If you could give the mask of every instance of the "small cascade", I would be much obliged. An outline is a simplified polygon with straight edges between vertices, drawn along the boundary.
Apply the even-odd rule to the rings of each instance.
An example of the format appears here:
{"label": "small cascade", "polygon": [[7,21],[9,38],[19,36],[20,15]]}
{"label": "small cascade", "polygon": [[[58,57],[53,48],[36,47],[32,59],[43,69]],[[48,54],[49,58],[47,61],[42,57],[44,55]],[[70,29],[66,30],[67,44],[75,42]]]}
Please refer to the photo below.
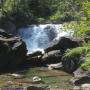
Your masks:
{"label": "small cascade", "polygon": [[46,48],[50,45],[48,44],[55,39],[57,39],[62,36],[66,36],[64,35],[68,36],[69,34],[69,32],[65,32],[63,31],[62,33],[61,28],[64,26],[61,24],[47,24],[43,25],[30,25],[26,27],[21,28],[17,31],[20,31],[18,33],[21,37],[22,39],[26,44],[28,52],[28,54],[32,53],[39,50],[42,51],[44,51],[42,50]]}

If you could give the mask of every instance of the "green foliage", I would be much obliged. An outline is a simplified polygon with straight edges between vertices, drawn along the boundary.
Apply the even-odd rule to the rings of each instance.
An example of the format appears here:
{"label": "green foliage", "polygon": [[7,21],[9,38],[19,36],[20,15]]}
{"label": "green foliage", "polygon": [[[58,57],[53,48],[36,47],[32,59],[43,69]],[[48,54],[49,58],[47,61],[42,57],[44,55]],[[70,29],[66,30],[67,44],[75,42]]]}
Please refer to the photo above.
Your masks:
{"label": "green foliage", "polygon": [[90,53],[88,54],[87,55],[85,59],[85,61],[81,66],[81,68],[84,70],[88,70],[90,67]]}
{"label": "green foliage", "polygon": [[[64,30],[68,30],[68,29],[71,29],[74,30],[74,35],[75,37],[80,37],[80,38],[83,38],[86,31],[90,31],[90,1],[89,0],[83,0],[80,5],[80,4],[79,15],[77,14],[78,15],[78,18],[73,21],[64,24]],[[73,16],[75,17],[76,15],[75,13]],[[77,0],[80,1],[80,0]],[[72,15],[72,14],[71,15]]]}
{"label": "green foliage", "polygon": [[57,12],[49,17],[50,19],[50,20],[54,21],[52,20],[57,20],[61,18],[63,18],[63,14],[62,16],[61,14],[58,10]]}
{"label": "green foliage", "polygon": [[[34,17],[34,19],[38,18],[41,18],[53,20],[69,21],[75,19],[77,19],[80,15],[80,13],[79,13],[81,9],[81,0],[1,0],[4,2],[2,3],[1,4],[1,12],[3,11],[2,17],[4,14],[4,16],[9,18],[12,19],[16,20],[16,15],[18,16],[19,13],[19,18],[22,17],[24,17],[25,19],[23,20],[20,19],[19,21],[24,22],[25,20],[26,19],[27,22],[27,17],[28,19],[28,20],[32,20]],[[40,19],[36,19],[38,20]]]}
{"label": "green foliage", "polygon": [[74,57],[78,55],[86,55],[90,49],[87,47],[79,47],[72,49],[68,49],[66,52],[64,56],[67,57]]}
{"label": "green foliage", "polygon": [[81,65],[81,68],[84,70],[88,70],[90,67],[90,47],[87,45],[83,45],[85,46],[79,47],[72,49],[67,50],[64,56],[64,57],[69,58],[73,58],[79,56],[80,56],[80,59],[84,61]]}

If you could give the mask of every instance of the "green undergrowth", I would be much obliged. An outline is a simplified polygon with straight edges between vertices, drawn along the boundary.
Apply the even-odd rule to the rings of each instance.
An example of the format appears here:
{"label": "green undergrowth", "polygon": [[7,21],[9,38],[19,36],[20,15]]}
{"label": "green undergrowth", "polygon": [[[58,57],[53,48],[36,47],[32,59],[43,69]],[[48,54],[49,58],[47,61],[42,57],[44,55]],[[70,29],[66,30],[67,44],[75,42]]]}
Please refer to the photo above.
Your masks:
{"label": "green undergrowth", "polygon": [[69,58],[73,58],[77,56],[80,56],[82,58],[79,58],[85,61],[81,64],[81,68],[84,70],[88,70],[90,67],[90,47],[88,46],[83,45],[85,46],[75,48],[73,49],[68,49],[65,54],[64,57]]}
{"label": "green undergrowth", "polygon": [[88,53],[85,59],[85,61],[81,66],[83,70],[88,70],[90,67],[90,53]]}
{"label": "green undergrowth", "polygon": [[65,57],[74,57],[78,55],[84,55],[88,53],[89,50],[90,52],[90,49],[87,47],[79,47],[72,49],[68,49],[65,54]]}

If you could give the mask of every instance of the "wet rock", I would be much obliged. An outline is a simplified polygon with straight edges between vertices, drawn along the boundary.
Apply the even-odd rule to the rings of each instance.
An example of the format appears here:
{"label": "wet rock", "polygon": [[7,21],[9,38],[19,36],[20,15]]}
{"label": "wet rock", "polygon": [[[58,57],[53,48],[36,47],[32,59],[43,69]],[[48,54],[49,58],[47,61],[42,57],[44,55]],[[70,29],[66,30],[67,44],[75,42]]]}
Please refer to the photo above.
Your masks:
{"label": "wet rock", "polygon": [[43,64],[50,64],[57,63],[61,61],[62,54],[61,54],[60,50],[52,50],[54,51],[49,51],[51,52],[46,53],[42,56],[42,60]]}
{"label": "wet rock", "polygon": [[24,76],[19,74],[13,73],[14,74],[9,74],[9,76],[11,76],[16,79],[20,79],[24,78]]}
{"label": "wet rock", "polygon": [[32,58],[32,57],[41,56],[44,54],[40,51],[37,51],[35,52],[27,55]]}
{"label": "wet rock", "polygon": [[74,83],[75,85],[79,85],[87,83],[90,83],[90,77],[86,76],[81,78],[80,78],[75,81]]}
{"label": "wet rock", "polygon": [[60,38],[58,39],[60,40],[55,40],[50,43],[49,47],[45,49],[45,52],[48,52],[54,50],[61,50],[63,52],[67,49],[74,48],[80,46],[81,42],[81,40],[76,39],[69,37],[62,37]]}
{"label": "wet rock", "polygon": [[64,70],[68,72],[68,73],[72,73],[79,67],[81,63],[80,59],[80,55],[76,55],[78,56],[70,57],[62,57],[62,62]]}
{"label": "wet rock", "polygon": [[32,80],[34,81],[32,82],[36,84],[43,83],[45,82],[39,77],[37,76],[34,76]]}
{"label": "wet rock", "polygon": [[54,69],[58,69],[62,68],[62,63],[58,63],[56,64],[52,64],[48,65],[48,69],[50,70]]}
{"label": "wet rock", "polygon": [[90,84],[82,84],[81,86],[81,90],[90,90]]}
{"label": "wet rock", "polygon": [[75,78],[80,78],[86,76],[88,76],[88,72],[90,71],[85,71],[81,68],[79,67],[78,69],[73,72]]}
{"label": "wet rock", "polygon": [[81,90],[80,86],[76,86],[72,89],[75,90]]}
{"label": "wet rock", "polygon": [[37,51],[33,53],[27,55],[27,59],[30,65],[33,66],[41,66],[42,64],[42,59],[43,53],[41,51]]}
{"label": "wet rock", "polygon": [[26,54],[27,52],[25,43],[22,41],[20,37],[17,37],[10,34],[5,33],[7,32],[1,31],[0,32],[0,67],[4,67],[4,69],[6,65],[7,67],[5,68],[12,67],[15,65],[18,65],[25,61],[26,59]]}
{"label": "wet rock", "polygon": [[[79,86],[83,84],[87,84],[85,83],[89,84],[90,82],[90,71],[88,70],[89,71],[85,71],[81,68],[78,68],[77,70],[73,72],[74,76],[70,81],[72,81],[70,82],[78,86]],[[82,90],[82,89],[81,88],[81,90]]]}
{"label": "wet rock", "polygon": [[49,25],[45,27],[44,30],[47,35],[48,35],[49,39],[49,41],[52,41],[57,35],[57,31],[56,33],[55,27],[53,27]]}
{"label": "wet rock", "polygon": [[37,85],[33,84],[35,85],[31,85],[27,87],[27,90],[50,90],[49,86],[43,85]]}

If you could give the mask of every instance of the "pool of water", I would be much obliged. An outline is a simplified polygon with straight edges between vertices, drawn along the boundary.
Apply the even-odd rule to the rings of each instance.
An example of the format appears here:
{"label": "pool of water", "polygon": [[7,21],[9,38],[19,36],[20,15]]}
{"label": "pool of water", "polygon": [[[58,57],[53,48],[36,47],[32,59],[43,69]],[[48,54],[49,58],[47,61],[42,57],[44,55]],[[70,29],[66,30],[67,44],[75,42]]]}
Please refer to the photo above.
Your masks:
{"label": "pool of water", "polygon": [[46,84],[50,86],[51,88],[51,90],[72,90],[73,86],[70,82],[70,79],[73,77],[71,75],[67,73],[60,70],[48,70],[48,68],[44,67],[34,67],[36,68],[31,68],[26,71],[23,72],[23,73],[28,79],[33,80],[31,79],[35,76],[39,76],[45,83]]}
{"label": "pool of water", "polygon": [[22,87],[27,87],[32,82],[32,78],[35,76],[39,76],[42,80],[44,83],[44,84],[49,85],[51,89],[49,90],[72,90],[73,86],[70,82],[70,79],[73,77],[67,73],[64,72],[60,70],[48,70],[48,68],[44,67],[34,67],[36,68],[31,68],[24,70],[13,72],[21,75],[25,75],[24,76],[23,78],[18,78],[20,79],[16,78],[12,77],[14,76],[9,75],[10,73],[1,74],[0,77],[0,88],[7,87],[13,88]]}

